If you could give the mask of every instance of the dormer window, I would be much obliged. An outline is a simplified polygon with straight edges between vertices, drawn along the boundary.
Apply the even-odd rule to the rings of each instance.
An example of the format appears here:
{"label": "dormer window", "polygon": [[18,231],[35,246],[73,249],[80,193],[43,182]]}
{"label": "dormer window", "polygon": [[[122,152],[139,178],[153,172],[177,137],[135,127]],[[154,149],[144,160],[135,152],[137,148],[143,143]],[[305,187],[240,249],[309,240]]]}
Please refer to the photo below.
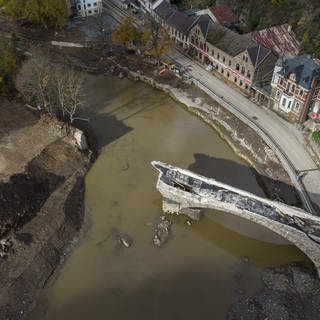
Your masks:
{"label": "dormer window", "polygon": [[296,80],[295,74],[293,73],[290,74],[290,79],[294,81]]}

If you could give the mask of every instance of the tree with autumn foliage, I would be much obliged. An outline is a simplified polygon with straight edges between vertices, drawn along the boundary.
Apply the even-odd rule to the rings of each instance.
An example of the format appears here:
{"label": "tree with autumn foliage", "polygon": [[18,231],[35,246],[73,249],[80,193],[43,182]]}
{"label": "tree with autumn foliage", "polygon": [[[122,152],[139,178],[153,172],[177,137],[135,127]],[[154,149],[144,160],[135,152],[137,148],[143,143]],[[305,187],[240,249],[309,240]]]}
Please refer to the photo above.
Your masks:
{"label": "tree with autumn foliage", "polygon": [[142,35],[143,39],[142,43],[143,43],[146,49],[145,51],[149,54],[154,57],[160,62],[160,57],[168,53],[170,49],[170,38],[165,28],[156,21],[151,18],[144,23]]}
{"label": "tree with autumn foliage", "polygon": [[137,42],[139,40],[140,36],[134,24],[134,19],[132,15],[128,15],[126,18],[121,21],[121,23],[112,29],[112,42],[119,45],[122,45],[127,48],[131,46]]}
{"label": "tree with autumn foliage", "polygon": [[9,16],[15,20],[22,19],[26,19],[34,23],[46,28],[62,29],[68,19],[68,9],[66,0],[2,0],[4,6]]}

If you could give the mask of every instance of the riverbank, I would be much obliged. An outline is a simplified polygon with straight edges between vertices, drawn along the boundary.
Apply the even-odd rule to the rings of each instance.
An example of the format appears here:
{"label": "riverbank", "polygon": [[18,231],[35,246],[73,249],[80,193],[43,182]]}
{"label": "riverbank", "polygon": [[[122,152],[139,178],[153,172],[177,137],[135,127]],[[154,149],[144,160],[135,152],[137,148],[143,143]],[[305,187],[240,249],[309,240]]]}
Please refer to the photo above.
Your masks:
{"label": "riverbank", "polygon": [[26,109],[19,101],[9,101],[4,98],[0,98],[0,111],[3,116],[0,120],[0,148],[1,152],[0,165],[0,227],[2,243],[0,265],[0,318],[13,320],[18,319],[24,319],[26,314],[32,309],[41,291],[60,263],[67,251],[68,246],[75,241],[82,224],[84,213],[84,177],[95,157],[95,152],[79,150],[76,146],[72,133],[74,129],[66,127],[62,124],[47,117],[34,114]]}

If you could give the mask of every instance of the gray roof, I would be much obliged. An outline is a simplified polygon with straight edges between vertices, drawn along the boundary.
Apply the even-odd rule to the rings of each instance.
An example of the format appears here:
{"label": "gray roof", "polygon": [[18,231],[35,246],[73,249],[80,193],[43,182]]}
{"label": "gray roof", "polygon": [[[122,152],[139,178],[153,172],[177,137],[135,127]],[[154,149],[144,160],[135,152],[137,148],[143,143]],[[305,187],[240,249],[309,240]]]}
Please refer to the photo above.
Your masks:
{"label": "gray roof", "polygon": [[312,83],[313,78],[320,75],[320,66],[308,55],[304,55],[300,56],[297,56],[293,58],[289,59],[285,59],[281,58],[277,60],[277,65],[283,68],[279,72],[280,75],[287,77],[292,73],[294,73],[296,78],[296,82],[305,89],[310,90]]}
{"label": "gray roof", "polygon": [[211,19],[206,13],[205,15],[203,15],[199,16],[197,23],[199,26],[204,37],[205,38],[207,38],[208,33]]}
{"label": "gray roof", "polygon": [[185,35],[187,35],[191,28],[194,24],[198,17],[192,17],[185,14],[177,10],[172,15],[171,14],[167,20],[167,24],[171,26],[177,30],[178,31]]}
{"label": "gray roof", "polygon": [[257,68],[271,52],[271,50],[264,47],[260,45],[256,45],[256,46],[248,48],[247,50],[250,58],[254,67]]}
{"label": "gray roof", "polygon": [[210,22],[209,28],[207,36],[207,41],[211,44],[233,57],[237,55],[247,49],[257,45],[251,39],[251,33],[246,34],[242,34],[242,35],[232,31],[229,29],[219,24],[214,22]]}
{"label": "gray roof", "polygon": [[161,17],[161,18],[165,20],[177,10],[177,8],[166,1],[163,1],[160,5],[156,7],[155,11],[157,15]]}

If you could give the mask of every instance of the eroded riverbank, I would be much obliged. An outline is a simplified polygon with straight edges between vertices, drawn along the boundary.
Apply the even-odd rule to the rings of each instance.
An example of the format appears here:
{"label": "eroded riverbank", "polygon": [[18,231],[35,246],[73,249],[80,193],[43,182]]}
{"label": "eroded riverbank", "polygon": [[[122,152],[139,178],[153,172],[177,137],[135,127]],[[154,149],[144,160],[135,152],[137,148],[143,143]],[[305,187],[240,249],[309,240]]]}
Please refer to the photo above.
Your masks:
{"label": "eroded riverbank", "polygon": [[91,161],[89,152],[80,152],[75,145],[71,134],[68,134],[65,126],[45,116],[41,117],[30,112],[18,101],[9,101],[0,97],[0,111],[2,116],[0,122],[0,228],[1,244],[6,242],[7,246],[1,245],[0,272],[0,318],[13,320],[24,319],[26,315],[33,307],[41,291],[60,263],[66,252],[67,248],[77,235],[82,225],[84,213],[84,177],[90,166]]}

